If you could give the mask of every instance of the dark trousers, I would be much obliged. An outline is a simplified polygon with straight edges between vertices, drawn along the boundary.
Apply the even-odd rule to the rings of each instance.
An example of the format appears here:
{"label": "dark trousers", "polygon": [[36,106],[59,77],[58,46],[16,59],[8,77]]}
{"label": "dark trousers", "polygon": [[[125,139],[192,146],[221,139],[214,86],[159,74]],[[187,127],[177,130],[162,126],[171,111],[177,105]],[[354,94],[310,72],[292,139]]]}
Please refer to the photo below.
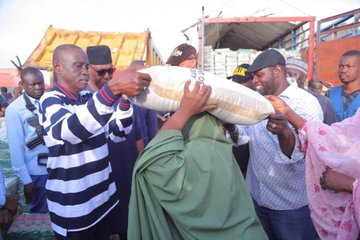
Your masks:
{"label": "dark trousers", "polygon": [[44,175],[31,175],[32,180],[35,184],[36,193],[35,197],[29,207],[29,212],[32,213],[47,213],[48,211],[46,196],[46,191],[45,186],[47,179],[48,175]]}
{"label": "dark trousers", "polygon": [[297,209],[289,210],[274,210],[260,206],[253,200],[257,215],[265,231],[268,236],[269,240],[312,240],[316,239],[316,231],[311,219],[309,210],[308,205]]}
{"label": "dark trousers", "polygon": [[101,220],[93,226],[87,229],[81,231],[73,232],[68,232],[66,237],[63,236],[56,233],[55,234],[57,240],[108,240],[110,239],[110,235],[112,235],[113,230],[112,228],[114,224],[111,220],[113,219],[114,211],[115,213],[114,209],[109,213]]}

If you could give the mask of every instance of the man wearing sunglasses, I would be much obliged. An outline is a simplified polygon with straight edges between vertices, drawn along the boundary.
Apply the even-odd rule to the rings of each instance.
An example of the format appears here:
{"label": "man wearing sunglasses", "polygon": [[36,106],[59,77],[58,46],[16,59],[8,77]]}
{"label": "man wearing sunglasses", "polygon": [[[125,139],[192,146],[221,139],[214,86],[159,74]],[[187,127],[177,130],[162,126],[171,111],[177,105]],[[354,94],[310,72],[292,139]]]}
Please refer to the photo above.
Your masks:
{"label": "man wearing sunglasses", "polygon": [[111,52],[109,47],[105,45],[101,45],[97,46],[89,46],[86,51],[89,58],[89,80],[87,88],[85,89],[93,93],[94,92],[99,90],[112,78],[114,73],[116,69],[113,65],[111,56]]}
{"label": "man wearing sunglasses", "polygon": [[[133,167],[139,153],[143,150],[146,143],[154,137],[157,131],[157,123],[156,112],[151,110],[133,105],[133,128],[125,141],[116,143],[108,140],[109,155],[115,182],[117,189],[118,197],[120,201],[116,214],[114,214],[112,220],[114,228],[112,234],[119,234],[120,239],[127,239],[128,213],[128,207],[131,190],[131,180]],[[96,46],[89,46],[86,51],[88,56],[89,64],[89,80],[87,88],[84,90],[93,93],[99,90],[111,79],[116,68],[114,66],[112,61],[111,50],[107,45],[100,45]]]}

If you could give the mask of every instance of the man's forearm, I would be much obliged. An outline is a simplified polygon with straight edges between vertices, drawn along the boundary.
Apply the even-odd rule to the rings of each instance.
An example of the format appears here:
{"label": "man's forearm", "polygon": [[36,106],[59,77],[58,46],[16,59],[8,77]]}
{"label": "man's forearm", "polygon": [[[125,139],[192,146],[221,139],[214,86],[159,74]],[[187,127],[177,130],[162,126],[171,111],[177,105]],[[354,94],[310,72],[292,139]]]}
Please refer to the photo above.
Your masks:
{"label": "man's forearm", "polygon": [[279,134],[278,135],[279,144],[282,151],[287,157],[291,158],[291,156],[295,147],[295,136],[293,132],[290,128],[286,130]]}

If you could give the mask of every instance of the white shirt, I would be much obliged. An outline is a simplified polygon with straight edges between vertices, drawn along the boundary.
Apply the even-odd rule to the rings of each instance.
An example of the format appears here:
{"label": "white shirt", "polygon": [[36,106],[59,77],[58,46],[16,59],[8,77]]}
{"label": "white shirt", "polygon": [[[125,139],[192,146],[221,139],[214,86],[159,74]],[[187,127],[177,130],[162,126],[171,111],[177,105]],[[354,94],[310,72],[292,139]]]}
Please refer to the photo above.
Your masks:
{"label": "white shirt", "polygon": [[[264,120],[256,124],[245,127],[241,126],[237,126],[240,133],[245,135],[239,138],[238,144],[243,144],[249,141],[250,157],[246,178],[247,185],[252,196],[259,205],[276,210],[289,210],[298,208],[307,205],[305,178],[305,166],[304,153],[300,151],[300,143],[294,129],[289,125],[292,129],[295,135],[296,142],[295,147],[290,159],[283,153],[280,147],[277,135],[268,131],[266,127],[268,120]],[[297,87],[297,83],[293,83],[279,95],[297,114],[306,119],[317,121],[323,121],[323,114],[320,106],[316,98],[309,93]]]}

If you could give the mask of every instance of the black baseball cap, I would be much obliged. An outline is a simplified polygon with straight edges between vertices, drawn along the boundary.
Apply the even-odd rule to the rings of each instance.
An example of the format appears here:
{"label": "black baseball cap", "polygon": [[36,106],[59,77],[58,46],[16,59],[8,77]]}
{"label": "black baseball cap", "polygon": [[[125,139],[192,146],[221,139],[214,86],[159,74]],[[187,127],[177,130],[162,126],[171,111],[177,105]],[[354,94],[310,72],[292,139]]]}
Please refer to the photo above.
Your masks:
{"label": "black baseball cap", "polygon": [[274,49],[268,49],[263,52],[257,56],[252,64],[248,69],[247,72],[249,73],[253,73],[264,68],[271,67],[273,67],[277,65],[286,65],[286,62],[284,56],[278,51]]}
{"label": "black baseball cap", "polygon": [[249,73],[248,72],[248,68],[251,66],[248,64],[242,64],[238,66],[237,66],[234,71],[232,76],[228,76],[227,79],[232,79],[232,81],[239,83],[244,83],[252,79],[252,75]]}

